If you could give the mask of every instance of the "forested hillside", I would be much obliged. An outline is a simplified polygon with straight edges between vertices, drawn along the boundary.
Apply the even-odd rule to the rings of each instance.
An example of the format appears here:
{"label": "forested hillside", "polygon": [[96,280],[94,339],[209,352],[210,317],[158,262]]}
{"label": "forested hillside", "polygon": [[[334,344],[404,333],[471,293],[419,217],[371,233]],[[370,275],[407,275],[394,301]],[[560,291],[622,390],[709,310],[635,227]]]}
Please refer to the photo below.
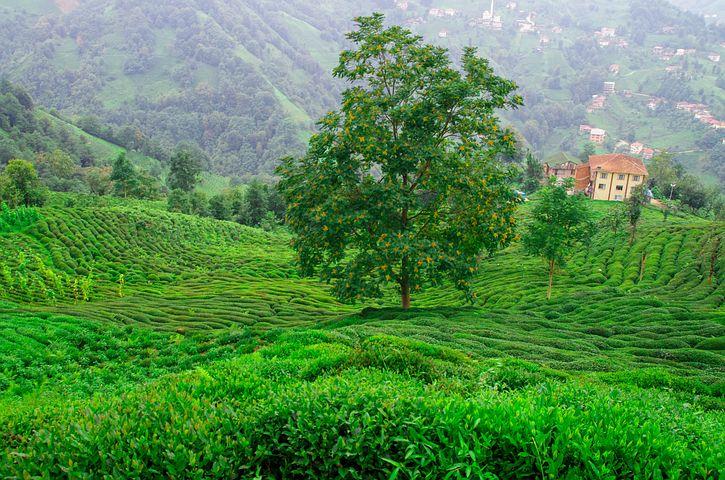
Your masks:
{"label": "forested hillside", "polygon": [[[17,85],[0,80],[0,166],[4,167],[12,159],[24,159],[34,164],[45,184],[53,190],[105,194],[110,190],[110,164],[124,149],[116,143],[97,137],[62,118],[55,112],[51,113],[37,106],[27,91]],[[131,150],[128,154],[131,161],[144,172],[142,178],[146,184],[155,183],[162,171],[161,161]],[[108,129],[97,129],[103,134]],[[151,190],[159,190],[157,185]]]}
{"label": "forested hillside", "polygon": [[[542,158],[561,150],[579,154],[587,141],[577,133],[579,124],[586,123],[608,130],[607,141],[599,150],[611,151],[627,143],[641,143],[648,148],[673,151],[684,165],[711,184],[723,183],[721,134],[674,105],[681,100],[705,105],[715,120],[725,119],[721,65],[707,57],[723,52],[723,30],[695,14],[685,13],[663,1],[617,0],[600,4],[546,0],[496,1],[494,17],[500,16],[500,30],[483,19],[491,3],[456,0],[409,0],[322,1],[166,0],[152,4],[139,0],[88,0],[69,2],[0,0],[0,72],[25,85],[39,101],[88,126],[109,123],[124,133],[130,147],[160,159],[180,140],[195,142],[209,154],[213,171],[228,174],[270,172],[281,156],[301,151],[317,117],[334,106],[341,86],[330,74],[353,16],[378,10],[388,14],[388,22],[402,24],[454,52],[466,45],[478,46],[499,73],[518,81],[526,105],[507,118],[523,135],[522,148],[530,147]],[[615,81],[616,94],[608,94],[603,106],[591,109],[592,95],[602,95],[604,81]],[[602,37],[602,28],[612,28],[614,37]],[[131,145],[140,137],[142,145]]]}
{"label": "forested hillside", "polygon": [[[167,0],[163,2],[91,0],[83,2],[58,2],[62,9],[51,2],[0,2],[1,62],[3,72],[30,88],[39,101],[76,117],[98,116],[104,122],[136,128],[168,150],[181,140],[196,142],[212,155],[214,170],[226,173],[269,171],[278,157],[302,149],[306,132],[313,128],[313,121],[337,98],[327,62],[322,67],[318,53],[341,39],[340,21],[327,12],[296,2],[272,2]],[[91,123],[93,119],[81,118],[82,122]]]}

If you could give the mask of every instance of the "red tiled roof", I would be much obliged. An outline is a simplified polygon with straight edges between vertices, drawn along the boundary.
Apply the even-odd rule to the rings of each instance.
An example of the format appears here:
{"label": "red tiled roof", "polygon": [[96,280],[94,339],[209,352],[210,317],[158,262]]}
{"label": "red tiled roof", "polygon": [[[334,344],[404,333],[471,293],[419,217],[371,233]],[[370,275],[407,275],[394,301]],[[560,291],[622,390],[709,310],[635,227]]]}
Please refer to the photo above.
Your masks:
{"label": "red tiled roof", "polygon": [[626,173],[640,175],[648,175],[647,169],[641,159],[622,154],[606,154],[604,155],[594,155],[589,157],[589,165],[592,172],[597,170],[612,173]]}

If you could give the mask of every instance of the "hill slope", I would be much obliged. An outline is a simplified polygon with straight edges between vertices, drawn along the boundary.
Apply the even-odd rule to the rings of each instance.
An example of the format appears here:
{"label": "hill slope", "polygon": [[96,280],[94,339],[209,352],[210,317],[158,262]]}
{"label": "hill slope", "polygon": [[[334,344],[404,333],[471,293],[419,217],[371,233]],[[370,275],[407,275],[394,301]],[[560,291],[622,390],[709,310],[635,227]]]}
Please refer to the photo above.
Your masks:
{"label": "hill slope", "polygon": [[[638,238],[630,247],[626,233],[603,232],[557,276],[553,302],[545,302],[545,267],[515,246],[484,262],[475,286],[482,302],[468,307],[452,289],[441,287],[416,297],[411,312],[387,307],[387,300],[363,309],[338,304],[316,281],[298,279],[286,236],[227,223],[164,212],[153,203],[55,194],[51,204],[30,215],[3,214],[0,224],[0,292],[0,476],[125,474],[190,474],[206,478],[255,475],[290,478],[364,475],[365,479],[422,474],[437,478],[455,472],[451,478],[549,474],[556,478],[582,478],[605,472],[614,479],[646,472],[683,478],[715,478],[722,460],[725,352],[724,225],[682,215],[665,222],[657,210],[646,209]],[[611,205],[595,202],[595,209],[602,215]]]}
{"label": "hill slope", "polygon": [[[226,174],[269,172],[281,156],[302,151],[305,139],[319,115],[335,106],[341,86],[330,75],[353,16],[378,10],[387,14],[390,22],[406,25],[430,41],[457,51],[472,44],[490,59],[498,72],[519,82],[527,105],[508,118],[542,158],[562,150],[578,154],[586,141],[577,134],[579,123],[591,123],[610,132],[603,150],[612,151],[620,140],[681,153],[683,163],[714,185],[720,181],[710,164],[713,142],[699,142],[709,128],[674,106],[679,100],[706,104],[716,120],[725,118],[719,65],[707,58],[711,54],[723,54],[724,32],[695,15],[685,13],[664,2],[616,0],[601,6],[586,3],[539,0],[517,1],[514,9],[496,1],[496,15],[501,15],[501,31],[482,27],[484,4],[455,0],[394,2],[390,1],[227,1],[168,0],[151,4],[142,1],[92,0],[66,3],[63,14],[54,2],[44,1],[19,4],[13,0],[0,0],[0,72],[28,86],[41,102],[70,116],[97,115],[105,122],[136,128],[168,148],[181,140],[195,141],[211,155],[213,170]],[[586,112],[593,94],[603,94],[603,81],[615,81],[617,91],[631,90],[636,96],[610,95],[602,110]],[[652,50],[657,47],[695,51],[666,58]],[[594,36],[603,26],[616,30],[612,40]],[[656,112],[647,107],[651,100],[661,101]],[[612,64],[620,65],[618,73],[609,70]]]}

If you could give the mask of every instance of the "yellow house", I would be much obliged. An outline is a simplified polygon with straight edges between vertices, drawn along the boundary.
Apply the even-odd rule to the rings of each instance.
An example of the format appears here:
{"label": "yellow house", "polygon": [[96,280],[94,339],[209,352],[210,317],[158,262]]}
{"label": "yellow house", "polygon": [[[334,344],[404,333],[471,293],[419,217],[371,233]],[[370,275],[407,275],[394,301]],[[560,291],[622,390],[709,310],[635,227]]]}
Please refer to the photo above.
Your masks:
{"label": "yellow house", "polygon": [[645,183],[648,177],[647,169],[641,159],[622,154],[590,155],[588,167],[590,180],[587,192],[592,199],[597,200],[623,201],[629,197],[633,189]]}

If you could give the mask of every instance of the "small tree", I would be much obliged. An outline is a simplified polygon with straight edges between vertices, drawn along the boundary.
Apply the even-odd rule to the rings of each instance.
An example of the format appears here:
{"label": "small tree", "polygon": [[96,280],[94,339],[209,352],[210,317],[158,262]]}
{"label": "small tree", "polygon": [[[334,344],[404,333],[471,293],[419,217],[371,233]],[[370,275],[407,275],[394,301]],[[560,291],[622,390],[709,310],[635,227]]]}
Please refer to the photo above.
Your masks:
{"label": "small tree", "polygon": [[245,198],[246,200],[245,223],[251,226],[259,226],[267,211],[267,192],[266,186],[256,181],[250,184],[246,192]]}
{"label": "small tree", "polygon": [[542,189],[538,195],[537,202],[532,211],[532,217],[523,239],[525,248],[529,254],[541,257],[546,261],[548,270],[548,278],[547,301],[551,298],[554,274],[557,267],[563,267],[567,258],[573,249],[591,237],[595,225],[585,196],[579,195],[568,195],[566,191],[572,187],[571,181],[558,185],[552,181],[549,185]]}
{"label": "small tree", "polygon": [[125,152],[122,151],[117,157],[113,164],[113,168],[110,178],[114,183],[114,188],[117,195],[125,197],[132,193],[137,186],[138,180],[136,172],[131,162],[127,157]]}
{"label": "small tree", "polygon": [[641,218],[643,205],[644,205],[646,201],[645,199],[643,185],[640,185],[632,190],[626,201],[626,215],[631,229],[630,242],[629,240],[630,245],[633,243],[635,238],[638,224]]}
{"label": "small tree", "polygon": [[38,176],[34,166],[29,161],[16,159],[9,162],[0,178],[0,199],[11,207],[26,206],[40,206],[44,204],[47,196],[47,188],[43,185]]}
{"label": "small tree", "polygon": [[168,180],[168,185],[171,190],[178,189],[188,192],[193,190],[198,182],[201,167],[200,162],[197,157],[187,150],[179,150],[170,158],[170,172]]}
{"label": "small tree", "polygon": [[110,179],[111,171],[110,167],[92,167],[87,170],[85,174],[85,181],[92,193],[100,196],[109,194],[112,187],[112,183]]}
{"label": "small tree", "polygon": [[584,146],[582,151],[579,156],[580,160],[582,160],[582,162],[587,162],[589,161],[589,157],[595,154],[596,152],[596,147],[593,143],[589,142],[587,142]]}
{"label": "small tree", "polygon": [[544,178],[544,172],[543,165],[529,152],[526,156],[526,161],[524,173],[524,178],[523,189],[528,193],[532,193],[538,190],[541,186],[542,181]]}
{"label": "small tree", "polygon": [[328,113],[319,123],[320,132],[311,138],[307,155],[300,161],[288,158],[278,171],[282,178],[280,189],[286,199],[288,223],[295,234],[294,243],[304,275],[319,273],[322,278],[333,283],[336,297],[352,301],[366,297],[380,297],[385,286],[397,285],[403,308],[410,308],[412,292],[447,279],[473,299],[469,281],[476,271],[480,257],[510,243],[514,236],[514,214],[518,200],[510,183],[511,171],[501,166],[495,158],[513,149],[513,133],[501,128],[494,111],[522,104],[514,83],[495,75],[487,60],[477,56],[474,48],[465,48],[459,70],[452,63],[445,49],[423,43],[421,38],[398,26],[385,28],[382,14],[356,19],[358,29],[347,35],[355,49],[342,52],[334,75],[353,84],[343,94],[341,111]]}
{"label": "small tree", "polygon": [[600,220],[599,225],[602,230],[608,230],[615,234],[616,234],[627,224],[627,214],[626,209],[622,204],[617,204],[608,210],[604,217]]}

